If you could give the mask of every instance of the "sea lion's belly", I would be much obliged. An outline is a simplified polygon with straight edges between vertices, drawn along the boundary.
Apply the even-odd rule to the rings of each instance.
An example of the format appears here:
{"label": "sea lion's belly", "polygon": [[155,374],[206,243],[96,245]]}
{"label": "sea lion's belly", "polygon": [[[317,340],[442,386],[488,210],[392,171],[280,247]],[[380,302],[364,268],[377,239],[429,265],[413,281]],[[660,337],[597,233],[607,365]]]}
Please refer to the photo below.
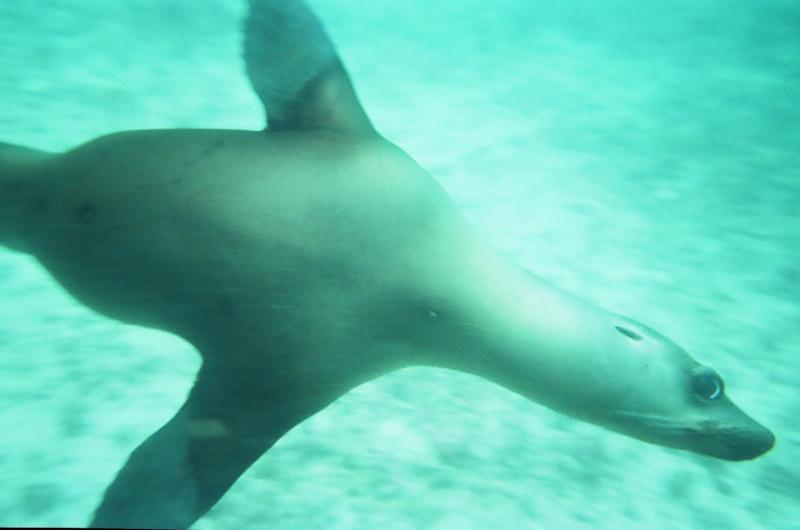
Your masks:
{"label": "sea lion's belly", "polygon": [[[357,335],[348,316],[392,281],[392,272],[402,270],[426,234],[443,203],[437,188],[426,189],[425,177],[411,173],[395,180],[398,161],[364,148],[341,145],[348,140],[329,137],[280,138],[265,140],[263,133],[208,131],[162,131],[122,134],[101,139],[65,155],[53,165],[53,179],[42,193],[34,253],[70,293],[97,311],[120,320],[173,331],[194,342],[215,347],[230,341],[263,346],[265,341],[300,348],[299,340],[334,341],[339,337]],[[328,329],[331,336],[302,336],[313,320],[315,330]],[[330,327],[319,325],[328,318]]]}

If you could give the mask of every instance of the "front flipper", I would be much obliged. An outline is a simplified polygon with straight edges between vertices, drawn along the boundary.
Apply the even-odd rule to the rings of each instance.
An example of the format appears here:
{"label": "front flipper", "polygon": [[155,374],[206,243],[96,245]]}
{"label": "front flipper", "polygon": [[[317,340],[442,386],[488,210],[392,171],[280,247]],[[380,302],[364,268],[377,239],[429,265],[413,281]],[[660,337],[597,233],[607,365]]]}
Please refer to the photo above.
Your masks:
{"label": "front flipper", "polygon": [[349,78],[328,35],[310,8],[301,0],[249,0],[249,13],[245,26],[244,56],[249,78],[267,112],[269,130],[306,129],[323,129],[352,134],[374,133],[370,120],[358,100]]}
{"label": "front flipper", "polygon": [[322,407],[308,407],[308,400],[293,400],[286,392],[264,390],[265,382],[254,373],[230,375],[211,374],[203,368],[185,404],[173,418],[135,450],[108,489],[91,523],[91,527],[126,528],[187,528],[210,509],[245,470],[291,428]]}

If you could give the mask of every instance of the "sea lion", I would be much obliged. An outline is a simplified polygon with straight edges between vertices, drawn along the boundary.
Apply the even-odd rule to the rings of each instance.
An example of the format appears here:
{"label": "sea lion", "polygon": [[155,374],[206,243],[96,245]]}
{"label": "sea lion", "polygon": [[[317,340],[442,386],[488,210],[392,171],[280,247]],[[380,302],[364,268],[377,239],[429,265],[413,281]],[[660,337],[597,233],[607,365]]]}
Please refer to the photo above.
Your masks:
{"label": "sea lion", "polygon": [[31,253],[79,300],[99,312],[126,322],[168,330],[194,344],[204,360],[187,402],[171,420],[136,449],[109,488],[92,521],[92,526],[187,527],[204,514],[251,464],[290,429],[356,385],[394,369],[412,365],[442,366],[480,375],[555,410],[649,442],[731,460],[752,459],[773,447],[774,435],[739,410],[726,396],[722,379],[668,339],[634,321],[593,306],[516,267],[475,236],[436,181],[410,157],[375,132],[327,35],[306,5],[298,0],[252,0],[244,36],[247,72],[269,115],[266,131],[177,130],[124,132],[100,138],[65,153],[54,154],[8,145],[0,147],[0,239],[11,247]]}

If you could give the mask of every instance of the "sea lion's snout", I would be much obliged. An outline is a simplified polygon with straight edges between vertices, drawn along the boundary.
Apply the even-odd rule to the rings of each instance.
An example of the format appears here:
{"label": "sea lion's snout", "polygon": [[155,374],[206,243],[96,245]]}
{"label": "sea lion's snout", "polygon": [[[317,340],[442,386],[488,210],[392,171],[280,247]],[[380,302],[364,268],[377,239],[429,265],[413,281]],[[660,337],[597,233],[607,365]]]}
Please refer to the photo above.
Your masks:
{"label": "sea lion's snout", "polygon": [[746,433],[742,433],[737,437],[736,442],[730,447],[731,451],[727,455],[722,457],[727,460],[736,461],[750,460],[760,456],[771,450],[775,444],[775,436],[771,431],[760,425],[756,424],[755,428],[750,428]]}
{"label": "sea lion's snout", "polygon": [[775,444],[775,436],[770,430],[750,418],[745,416],[743,420],[734,425],[718,426],[699,430],[696,434],[694,446],[689,449],[708,456],[730,461],[738,461],[751,460],[760,456],[772,449]]}

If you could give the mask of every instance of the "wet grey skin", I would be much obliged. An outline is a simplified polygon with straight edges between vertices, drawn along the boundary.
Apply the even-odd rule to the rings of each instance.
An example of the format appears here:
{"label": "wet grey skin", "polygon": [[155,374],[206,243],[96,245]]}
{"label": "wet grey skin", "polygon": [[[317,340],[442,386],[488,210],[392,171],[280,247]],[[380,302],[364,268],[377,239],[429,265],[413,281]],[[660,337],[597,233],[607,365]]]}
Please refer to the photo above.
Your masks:
{"label": "wet grey skin", "polygon": [[266,111],[269,126],[263,131],[193,130],[129,131],[101,137],[60,154],[6,144],[0,145],[0,243],[33,256],[79,301],[110,318],[173,332],[194,345],[204,360],[192,390],[178,413],[134,451],[104,495],[91,525],[104,527],[187,528],[215,504],[237,478],[284,434],[352,388],[392,370],[415,365],[443,367],[476,374],[564,414],[654,444],[732,461],[756,458],[774,446],[774,435],[735,406],[717,372],[698,363],[671,340],[632,320],[594,306],[519,268],[477,237],[437,182],[404,152],[376,132],[356,96],[348,76],[322,26],[300,0],[250,0],[243,51],[249,78]]}

